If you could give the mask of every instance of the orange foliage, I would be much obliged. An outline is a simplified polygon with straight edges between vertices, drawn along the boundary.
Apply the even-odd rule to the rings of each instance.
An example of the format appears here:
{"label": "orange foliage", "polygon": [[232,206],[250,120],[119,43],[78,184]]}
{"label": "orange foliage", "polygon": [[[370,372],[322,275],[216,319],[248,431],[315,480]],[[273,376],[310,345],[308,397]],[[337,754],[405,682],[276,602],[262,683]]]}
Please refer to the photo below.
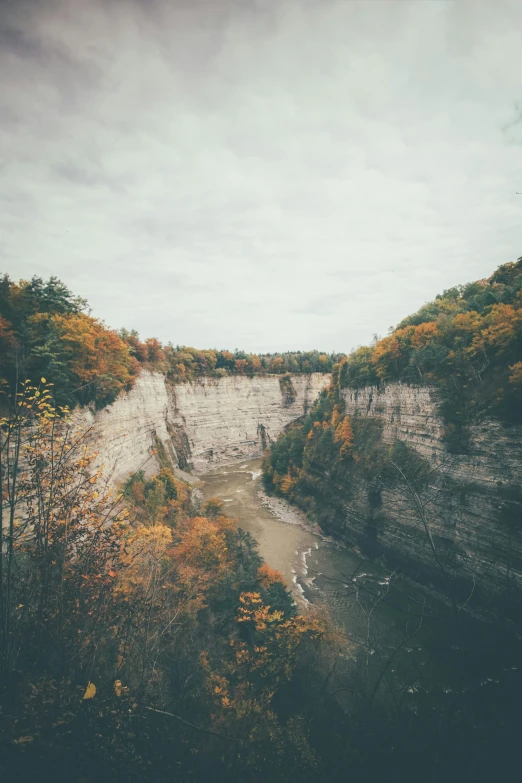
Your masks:
{"label": "orange foliage", "polygon": [[14,335],[11,329],[11,324],[4,318],[0,315],[0,352],[4,352],[8,350],[13,345],[15,340]]}
{"label": "orange foliage", "polygon": [[267,564],[263,564],[258,570],[257,576],[260,586],[264,589],[269,589],[272,584],[279,583],[285,585],[285,581],[284,578],[280,572],[274,569],[270,568]]}
{"label": "orange foliage", "polygon": [[[343,416],[338,405],[335,405],[333,409],[332,415],[331,418],[331,426],[335,428],[337,427],[337,426],[341,421],[343,417]],[[332,381],[333,383],[333,378]]]}
{"label": "orange foliage", "polygon": [[231,568],[231,559],[227,547],[225,531],[232,527],[232,521],[221,517],[217,521],[202,517],[197,517],[185,522],[185,527],[180,540],[170,551],[171,556],[178,569],[178,586],[191,592],[197,591],[201,605],[205,604],[205,591]]}
{"label": "orange foliage", "polygon": [[341,458],[351,453],[353,445],[353,432],[349,416],[346,416],[338,426],[335,432],[335,441],[341,443],[341,451],[340,449]]}
{"label": "orange foliage", "polygon": [[246,369],[248,365],[248,361],[245,359],[239,359],[235,361],[235,369],[238,373],[243,374],[244,374]]}
{"label": "orange foliage", "polygon": [[[481,336],[486,345],[493,347],[497,352],[501,353],[509,349],[511,345],[518,337],[522,328],[522,308],[515,309],[512,305],[501,303],[492,306],[490,311],[484,319],[486,327]],[[482,347],[480,337],[473,341],[473,346]]]}
{"label": "orange foliage", "polygon": [[155,338],[148,338],[145,342],[147,349],[148,361],[154,363],[161,363],[165,361],[165,355],[160,342]]}
{"label": "orange foliage", "polygon": [[425,347],[438,335],[439,331],[436,322],[425,322],[415,327],[411,337],[411,347],[418,350]]}
{"label": "orange foliage", "polygon": [[213,716],[216,727],[225,726],[230,718],[248,719],[265,723],[272,720],[271,703],[276,691],[292,677],[297,651],[302,643],[322,639],[325,632],[323,624],[312,613],[287,619],[282,611],[272,610],[265,605],[260,594],[256,592],[243,592],[240,596],[240,604],[237,617],[237,624],[248,627],[251,639],[251,644],[235,638],[230,641],[230,656],[215,662],[215,670],[211,670],[209,657],[205,654],[200,657],[202,667],[208,671],[207,689],[217,711]]}
{"label": "orange foliage", "polygon": [[261,372],[262,370],[262,365],[261,361],[257,355],[252,355],[251,358],[251,365],[254,372]]}
{"label": "orange foliage", "polygon": [[30,322],[35,326],[49,324],[59,338],[62,352],[73,380],[77,387],[84,387],[95,382],[99,393],[99,399],[114,398],[121,390],[131,388],[137,368],[129,352],[129,347],[115,331],[106,328],[102,322],[82,313],[62,315],[57,314],[50,317],[46,314],[40,313],[31,318]]}
{"label": "orange foliage", "polygon": [[452,325],[457,332],[470,333],[479,332],[482,321],[482,319],[478,312],[474,311],[464,313],[461,313],[455,316],[453,320]]}
{"label": "orange foliage", "polygon": [[398,358],[400,354],[400,347],[399,342],[395,334],[378,341],[372,353],[371,361],[379,378],[383,379],[387,377],[389,365],[391,361]]}
{"label": "orange foliage", "polygon": [[290,471],[288,471],[286,475],[281,479],[280,486],[281,491],[286,494],[290,491],[295,484],[295,479],[292,478]]}

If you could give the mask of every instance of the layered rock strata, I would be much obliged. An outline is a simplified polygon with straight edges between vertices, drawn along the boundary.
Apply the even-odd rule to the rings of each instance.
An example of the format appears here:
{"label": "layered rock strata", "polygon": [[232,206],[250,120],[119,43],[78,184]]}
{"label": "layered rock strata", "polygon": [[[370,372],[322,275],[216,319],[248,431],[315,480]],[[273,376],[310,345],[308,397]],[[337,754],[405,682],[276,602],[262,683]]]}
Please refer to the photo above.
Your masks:
{"label": "layered rock strata", "polygon": [[[448,571],[462,583],[463,589],[474,589],[483,595],[500,592],[520,603],[522,595],[522,426],[505,426],[496,419],[486,419],[470,427],[470,446],[467,455],[449,455],[443,440],[443,423],[438,413],[438,402],[436,392],[428,388],[391,384],[382,388],[346,389],[343,394],[348,415],[379,418],[383,425],[383,438],[389,442],[398,439],[404,441],[433,465],[433,476],[421,499],[435,545]],[[353,543],[367,545],[414,570],[424,569],[435,582],[440,580],[440,571],[437,567],[420,514],[403,481],[399,481],[396,486],[380,486],[363,483],[355,489],[343,521],[336,524],[338,533]]]}
{"label": "layered rock strata", "polygon": [[204,378],[196,382],[171,385],[161,373],[143,370],[130,393],[123,394],[111,405],[97,412],[87,410],[81,411],[82,426],[87,430],[90,448],[98,453],[97,464],[105,466],[105,472],[111,482],[120,481],[134,471],[142,469],[150,476],[165,459],[184,471],[202,472],[210,466],[220,463],[259,456],[267,445],[292,421],[306,413],[322,390],[330,382],[330,376],[320,373],[290,376],[281,384],[281,376],[231,376],[218,379]]}

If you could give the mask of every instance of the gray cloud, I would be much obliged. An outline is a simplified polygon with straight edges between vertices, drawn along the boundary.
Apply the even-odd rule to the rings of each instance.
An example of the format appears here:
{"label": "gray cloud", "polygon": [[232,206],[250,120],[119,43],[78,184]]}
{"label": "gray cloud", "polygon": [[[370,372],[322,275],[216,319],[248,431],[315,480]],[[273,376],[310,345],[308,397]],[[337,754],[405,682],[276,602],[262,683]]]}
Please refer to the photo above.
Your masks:
{"label": "gray cloud", "polygon": [[143,334],[179,343],[264,350],[318,347],[345,351],[386,329],[446,287],[488,274],[498,264],[521,255],[522,165],[520,129],[522,10],[518,2],[346,2],[342,0],[224,1],[53,0],[37,2],[0,3],[0,234],[3,268],[14,277],[56,274],[91,302],[94,313],[114,326],[134,326]]}

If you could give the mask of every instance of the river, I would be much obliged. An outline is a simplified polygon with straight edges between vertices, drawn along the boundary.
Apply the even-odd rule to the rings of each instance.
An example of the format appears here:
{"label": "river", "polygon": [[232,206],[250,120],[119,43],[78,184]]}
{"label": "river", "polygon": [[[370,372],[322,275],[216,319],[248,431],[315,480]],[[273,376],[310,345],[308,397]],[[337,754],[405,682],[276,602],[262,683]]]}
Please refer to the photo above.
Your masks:
{"label": "river", "polygon": [[498,654],[498,637],[483,623],[466,620],[466,645],[462,646],[462,629],[456,629],[446,602],[396,575],[384,563],[368,560],[327,536],[305,518],[303,514],[282,501],[264,496],[261,487],[261,460],[252,460],[229,466],[221,466],[201,476],[203,498],[217,497],[224,502],[227,515],[236,518],[240,527],[251,533],[258,543],[260,555],[269,566],[280,571],[291,588],[297,605],[303,612],[311,603],[320,606],[344,635],[355,655],[363,658],[366,671],[373,667],[377,671],[393,656],[390,673],[412,689],[434,687],[443,694],[496,682],[504,673],[516,670],[509,645],[503,645],[503,655]]}

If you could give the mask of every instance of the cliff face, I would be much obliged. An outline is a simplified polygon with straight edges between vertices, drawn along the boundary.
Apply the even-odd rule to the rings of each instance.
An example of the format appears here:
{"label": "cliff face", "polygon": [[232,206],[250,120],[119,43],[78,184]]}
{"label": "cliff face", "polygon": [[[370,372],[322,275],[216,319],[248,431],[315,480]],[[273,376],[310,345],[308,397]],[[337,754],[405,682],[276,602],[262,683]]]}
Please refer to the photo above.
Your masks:
{"label": "cliff face", "polygon": [[80,415],[82,426],[88,430],[89,447],[98,453],[97,464],[104,465],[109,480],[115,482],[142,468],[149,475],[158,470],[160,454],[152,455],[151,451],[158,450],[180,469],[200,472],[217,463],[260,455],[265,445],[276,438],[285,426],[305,413],[330,380],[330,376],[318,373],[308,375],[284,376],[226,377],[219,379],[204,378],[197,382],[169,386],[161,373],[142,371],[131,391],[120,396],[112,405],[95,413],[84,409]]}
{"label": "cliff face", "polygon": [[[379,418],[384,425],[383,438],[389,442],[398,439],[406,442],[431,463],[434,469],[433,478],[422,499],[436,547],[449,571],[465,585],[476,585],[477,592],[507,594],[514,599],[522,584],[522,426],[505,426],[497,420],[489,419],[471,427],[469,452],[465,455],[449,455],[442,440],[443,423],[438,414],[436,393],[428,388],[391,384],[383,388],[347,389],[342,391],[348,415]],[[378,488],[360,484],[349,504],[346,519],[337,532],[353,543],[371,544],[375,551],[384,553],[414,570],[422,568],[437,581],[437,569],[420,516],[404,487]]]}

